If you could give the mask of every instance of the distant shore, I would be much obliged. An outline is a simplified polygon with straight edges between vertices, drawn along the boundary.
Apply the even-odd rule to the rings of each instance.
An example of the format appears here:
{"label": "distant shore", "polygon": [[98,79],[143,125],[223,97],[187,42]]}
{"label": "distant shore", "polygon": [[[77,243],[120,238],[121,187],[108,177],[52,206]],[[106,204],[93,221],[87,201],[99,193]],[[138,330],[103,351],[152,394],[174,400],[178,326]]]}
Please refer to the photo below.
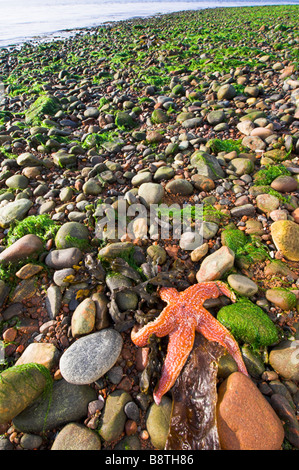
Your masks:
{"label": "distant shore", "polygon": [[[89,34],[94,32],[98,28],[102,26],[112,25],[126,21],[132,21],[140,19],[144,20],[165,15],[178,14],[188,11],[197,11],[199,10],[190,8],[190,10],[184,10],[165,13],[157,13],[153,14],[128,17],[128,18],[120,20],[106,20],[96,25],[62,29],[51,32],[46,32],[42,34],[30,37],[19,38],[16,42],[12,41],[11,43],[3,45],[0,44],[0,50],[5,48],[9,49],[22,47],[22,45],[27,43],[36,44],[55,41],[56,40],[61,40],[75,36],[77,34]],[[275,6],[284,6],[275,4],[273,5],[266,5],[256,6],[252,5],[244,6],[220,6],[201,8],[204,10],[213,10],[227,8],[264,8]],[[292,6],[295,5],[291,3],[288,5]]]}

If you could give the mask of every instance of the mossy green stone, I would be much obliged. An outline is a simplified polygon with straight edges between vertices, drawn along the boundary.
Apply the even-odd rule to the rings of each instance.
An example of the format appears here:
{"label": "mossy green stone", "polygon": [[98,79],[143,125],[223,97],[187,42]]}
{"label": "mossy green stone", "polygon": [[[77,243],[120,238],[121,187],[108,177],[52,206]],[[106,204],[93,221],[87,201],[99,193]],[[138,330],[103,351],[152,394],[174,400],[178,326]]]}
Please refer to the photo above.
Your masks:
{"label": "mossy green stone", "polygon": [[195,151],[192,155],[190,159],[190,165],[196,169],[198,174],[211,178],[212,180],[216,180],[225,177],[224,171],[222,169],[216,157],[202,151]]}
{"label": "mossy green stone", "polygon": [[297,299],[296,295],[292,292],[286,289],[280,288],[272,288],[274,289],[269,289],[267,290],[265,295],[267,300],[283,310],[287,311],[290,310],[295,309],[297,304]]}
{"label": "mossy green stone", "polygon": [[159,109],[155,109],[152,114],[151,117],[152,122],[157,124],[161,123],[165,123],[168,122],[169,118],[168,117],[162,110],[158,108]]}
{"label": "mossy green stone", "polygon": [[28,183],[29,183],[28,179],[23,175],[20,175],[16,174],[7,179],[5,183],[8,188],[12,188],[25,189],[28,187]]}
{"label": "mossy green stone", "polygon": [[133,250],[134,252],[134,247],[133,243],[129,242],[114,242],[116,243],[111,243],[106,246],[99,251],[99,256],[105,258],[112,259],[123,256],[124,255],[129,255]]}
{"label": "mossy green stone", "polygon": [[218,110],[215,110],[210,112],[207,116],[208,123],[212,125],[216,125],[223,122],[225,119],[225,115],[222,109]]}
{"label": "mossy green stone", "polygon": [[185,93],[185,89],[182,84],[179,84],[175,85],[172,89],[172,93],[176,94],[174,95],[179,95],[183,96]]}
{"label": "mossy green stone", "polygon": [[249,120],[254,121],[259,118],[265,118],[267,117],[265,113],[262,111],[253,111],[251,112],[246,114],[240,118],[240,121]]}
{"label": "mossy green stone", "polygon": [[72,154],[70,154],[63,150],[59,150],[59,151],[53,154],[53,161],[55,165],[56,166],[61,168],[66,167],[72,167],[76,165],[77,161],[77,156]]}
{"label": "mossy green stone", "polygon": [[175,173],[174,169],[170,167],[166,166],[161,166],[163,167],[158,168],[154,175],[153,179],[155,182],[159,182],[163,180],[169,180],[174,177]]}
{"label": "mossy green stone", "polygon": [[195,114],[191,112],[181,112],[177,117],[177,122],[181,123],[187,120],[191,119],[195,117]]}
{"label": "mossy green stone", "polygon": [[278,333],[274,324],[263,310],[255,304],[248,300],[243,300],[221,308],[217,315],[217,320],[230,330],[235,339],[244,343],[247,343],[254,347],[268,346],[278,341]]}
{"label": "mossy green stone", "polygon": [[254,164],[250,159],[246,158],[236,158],[231,161],[231,165],[234,171],[237,175],[251,174],[254,170]]}
{"label": "mossy green stone", "polygon": [[237,93],[233,85],[229,84],[225,84],[221,86],[217,92],[217,99],[220,100],[229,100],[233,99],[236,95]]}
{"label": "mossy green stone", "polygon": [[43,116],[48,115],[54,116],[58,112],[60,108],[60,102],[56,97],[48,95],[41,95],[29,108],[26,112],[26,116],[25,120],[26,124],[31,124],[40,120]]}
{"label": "mossy green stone", "polygon": [[283,161],[285,160],[287,156],[287,152],[285,150],[277,149],[273,149],[264,153],[263,157],[269,158],[276,161]]}
{"label": "mossy green stone", "polygon": [[116,450],[126,451],[131,450],[141,450],[141,445],[138,437],[135,433],[135,435],[132,435],[126,436],[119,441],[114,448]]}
{"label": "mossy green stone", "polygon": [[8,228],[13,221],[17,220],[22,220],[28,212],[31,207],[32,207],[33,203],[29,199],[21,198],[7,204],[0,209],[0,227],[4,228]]}
{"label": "mossy green stone", "polygon": [[147,253],[149,257],[154,261],[152,262],[162,265],[166,262],[167,258],[167,254],[164,248],[158,245],[150,245],[147,249]]}
{"label": "mossy green stone", "polygon": [[122,112],[118,112],[116,117],[115,122],[116,126],[120,128],[131,129],[136,126],[133,118],[128,113],[124,112],[120,111]]}
{"label": "mossy green stone", "polygon": [[244,345],[241,350],[244,362],[246,366],[247,370],[251,377],[258,379],[262,374],[265,370],[265,367],[263,362],[261,356],[250,347]]}
{"label": "mossy green stone", "polygon": [[14,417],[18,415],[29,406],[41,395],[45,388],[47,383],[47,377],[43,370],[48,370],[41,365],[33,364],[28,364],[10,367],[0,374],[0,424],[4,424],[10,422]]}
{"label": "mossy green stone", "polygon": [[77,385],[69,383],[63,379],[61,379],[53,382],[53,388],[46,394],[39,397],[28,407],[24,411],[14,418],[13,423],[14,427],[21,432],[38,433],[57,428],[70,422],[76,422],[81,420],[87,416],[88,403],[96,399],[97,397],[96,391],[88,385]]}

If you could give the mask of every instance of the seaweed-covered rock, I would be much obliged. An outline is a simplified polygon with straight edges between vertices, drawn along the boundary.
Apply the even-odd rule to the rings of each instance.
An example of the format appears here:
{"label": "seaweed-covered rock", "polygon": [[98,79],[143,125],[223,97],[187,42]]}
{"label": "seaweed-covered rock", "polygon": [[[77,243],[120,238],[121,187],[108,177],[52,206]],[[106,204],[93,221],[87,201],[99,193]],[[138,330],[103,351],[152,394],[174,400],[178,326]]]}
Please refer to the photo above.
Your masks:
{"label": "seaweed-covered rock", "polygon": [[287,154],[285,150],[277,149],[273,149],[264,153],[264,157],[269,158],[270,158],[275,161],[282,161],[286,159],[287,155]]}
{"label": "seaweed-covered rock", "polygon": [[201,151],[197,151],[192,154],[190,161],[190,165],[195,168],[200,175],[208,177],[214,180],[220,179],[225,177],[224,171],[222,169],[216,157],[207,153]]}
{"label": "seaweed-covered rock", "polygon": [[218,313],[217,316],[218,321],[231,331],[236,340],[251,344],[251,345],[256,347],[272,345],[278,341],[278,332],[274,324],[263,310],[249,300],[243,300],[221,308]]}
{"label": "seaweed-covered rock", "polygon": [[39,433],[45,430],[50,430],[67,423],[80,420],[86,416],[89,402],[95,400],[97,396],[95,390],[87,385],[77,385],[71,384],[62,379],[54,382],[52,391],[40,397],[33,402],[31,406],[26,408],[24,411],[14,418],[13,423],[16,428],[23,432],[28,432]]}
{"label": "seaweed-covered rock", "polygon": [[4,424],[9,422],[20,413],[33,403],[43,392],[48,384],[51,380],[48,370],[44,366],[33,363],[14,366],[5,370],[0,376],[0,424]]}
{"label": "seaweed-covered rock", "polygon": [[115,125],[116,123],[117,127],[128,129],[132,129],[135,125],[134,119],[129,115],[131,114],[122,111],[120,112],[118,112],[115,121]]}
{"label": "seaweed-covered rock", "polygon": [[78,222],[73,222],[68,222],[62,225],[58,231],[55,238],[56,249],[63,249],[68,248],[75,247],[79,248],[84,246],[88,241],[89,233],[88,228],[84,225]]}
{"label": "seaweed-covered rock", "polygon": [[59,109],[60,109],[60,105],[59,101],[56,97],[49,95],[42,95],[31,105],[26,113],[26,117],[25,120],[26,124],[33,124],[34,122],[38,122],[40,118],[44,117],[45,115],[54,116]]}
{"label": "seaweed-covered rock", "polygon": [[65,150],[61,149],[53,154],[53,159],[54,165],[61,168],[66,167],[72,167],[76,165],[77,160],[77,156],[72,154],[67,153]]}
{"label": "seaweed-covered rock", "polygon": [[244,232],[236,228],[227,228],[221,232],[221,240],[222,244],[228,247],[235,253],[247,243],[247,238]]}
{"label": "seaweed-covered rock", "polygon": [[287,289],[281,288],[273,288],[267,290],[265,295],[268,301],[269,301],[275,305],[283,310],[290,310],[296,308],[297,300],[297,298],[295,294]]}

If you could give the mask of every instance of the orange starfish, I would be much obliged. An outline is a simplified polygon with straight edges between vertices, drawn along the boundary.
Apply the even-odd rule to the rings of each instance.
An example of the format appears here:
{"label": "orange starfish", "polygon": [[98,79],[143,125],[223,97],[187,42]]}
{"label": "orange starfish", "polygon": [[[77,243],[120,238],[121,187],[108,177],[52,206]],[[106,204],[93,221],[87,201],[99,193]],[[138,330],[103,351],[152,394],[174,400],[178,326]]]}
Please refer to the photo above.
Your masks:
{"label": "orange starfish", "polygon": [[239,371],[248,375],[238,344],[228,330],[202,306],[205,300],[225,295],[235,302],[235,296],[223,282],[219,281],[204,282],[193,285],[182,292],[178,292],[175,288],[162,288],[159,293],[162,300],[168,304],[156,319],[138,330],[135,326],[131,333],[131,339],[137,346],[142,347],[146,345],[151,335],[154,334],[159,337],[169,336],[168,348],[166,358],[162,368],[161,378],[157,387],[154,392],[154,400],[158,406],[162,397],[173,386],[183,367],[193,347],[196,331],[204,335],[208,340],[217,342],[224,346],[236,361]]}

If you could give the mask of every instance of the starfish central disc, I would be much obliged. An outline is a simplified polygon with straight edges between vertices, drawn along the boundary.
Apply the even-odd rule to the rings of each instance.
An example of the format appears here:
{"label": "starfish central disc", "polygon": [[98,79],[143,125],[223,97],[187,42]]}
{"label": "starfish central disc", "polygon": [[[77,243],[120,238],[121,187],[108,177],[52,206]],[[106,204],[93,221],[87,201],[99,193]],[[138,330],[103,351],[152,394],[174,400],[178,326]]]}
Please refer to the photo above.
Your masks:
{"label": "starfish central disc", "polygon": [[169,336],[167,354],[162,369],[161,377],[158,386],[154,392],[154,401],[159,405],[163,395],[171,389],[180,373],[193,347],[196,331],[202,334],[210,341],[215,341],[224,346],[236,361],[239,371],[248,375],[238,344],[229,331],[209,312],[203,307],[203,303],[209,299],[225,295],[235,302],[236,298],[224,282],[218,281],[204,282],[193,285],[182,292],[178,292],[175,288],[162,288],[159,293],[161,298],[167,305],[156,319],[139,330],[134,328],[131,333],[131,338],[134,344],[140,347],[146,346],[151,335],[155,334],[158,337]]}

